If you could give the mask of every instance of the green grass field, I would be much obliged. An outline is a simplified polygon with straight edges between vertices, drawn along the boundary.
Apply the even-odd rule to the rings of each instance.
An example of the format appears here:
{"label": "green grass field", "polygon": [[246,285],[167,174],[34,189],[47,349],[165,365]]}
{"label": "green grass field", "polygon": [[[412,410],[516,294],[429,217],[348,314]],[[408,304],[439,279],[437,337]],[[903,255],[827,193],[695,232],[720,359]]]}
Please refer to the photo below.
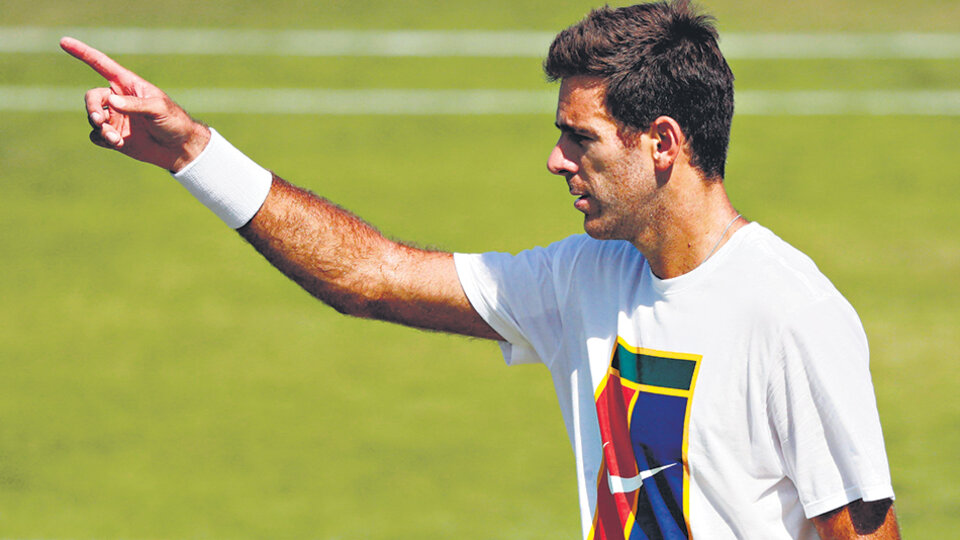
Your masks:
{"label": "green grass field", "polygon": [[[541,367],[505,368],[495,344],[343,318],[289,283],[164,173],[90,145],[79,94],[76,113],[0,112],[0,169],[2,176],[0,295],[0,539],[384,539],[421,538],[573,539],[579,537],[573,461],[547,372]],[[904,536],[918,539],[952,537],[960,526],[960,392],[955,362],[960,344],[960,262],[958,116],[835,116],[735,117],[726,184],[738,209],[811,255],[858,309],[871,341],[873,372]],[[391,236],[455,251],[518,250],[580,232],[580,219],[562,181],[548,174],[543,164],[556,136],[551,115],[431,116],[306,116],[213,114],[202,117],[264,166],[359,213]],[[80,2],[11,0],[0,5],[0,25],[279,28],[519,29],[555,31],[578,20],[591,4],[567,1],[561,8],[527,0],[480,3],[356,1],[311,5],[299,2]],[[128,55],[117,58],[163,87],[493,88],[547,90],[536,59],[177,57]],[[780,3],[705,1],[728,31],[959,31],[960,5],[956,1],[902,3],[882,1]],[[738,89],[960,89],[960,59],[937,60],[734,61]],[[99,86],[97,76],[64,54],[0,54],[0,85]]]}

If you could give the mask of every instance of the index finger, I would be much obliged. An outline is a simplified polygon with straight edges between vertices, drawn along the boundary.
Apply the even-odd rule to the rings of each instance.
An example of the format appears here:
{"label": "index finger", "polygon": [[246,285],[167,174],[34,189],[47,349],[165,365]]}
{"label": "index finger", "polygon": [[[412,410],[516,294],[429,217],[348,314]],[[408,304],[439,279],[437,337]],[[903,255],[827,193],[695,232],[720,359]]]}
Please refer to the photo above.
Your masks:
{"label": "index finger", "polygon": [[64,36],[60,41],[61,48],[71,55],[85,63],[108,81],[124,87],[128,87],[139,78],[136,74],[125,68],[105,54],[98,50],[74,38]]}

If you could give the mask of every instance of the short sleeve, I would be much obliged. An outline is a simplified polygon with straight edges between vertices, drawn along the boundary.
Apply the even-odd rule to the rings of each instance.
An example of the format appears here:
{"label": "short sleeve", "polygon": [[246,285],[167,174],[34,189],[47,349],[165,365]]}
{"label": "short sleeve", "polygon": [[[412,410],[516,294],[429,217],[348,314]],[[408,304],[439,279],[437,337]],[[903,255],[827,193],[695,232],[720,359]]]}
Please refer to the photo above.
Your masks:
{"label": "short sleeve", "polygon": [[782,330],[781,341],[781,366],[773,370],[768,396],[771,415],[779,437],[786,471],[797,488],[806,516],[810,518],[840,507],[856,499],[875,500],[894,497],[869,367],[869,352],[865,334],[853,308],[839,294],[815,302],[791,314]]}
{"label": "short sleeve", "polygon": [[503,253],[455,254],[455,262],[461,284],[473,307],[506,341],[501,343],[501,348],[508,365],[543,362],[549,365],[559,344],[563,325],[558,296],[565,290],[565,271],[556,267],[555,263],[562,248],[562,241],[545,248],[534,248],[515,255]]}

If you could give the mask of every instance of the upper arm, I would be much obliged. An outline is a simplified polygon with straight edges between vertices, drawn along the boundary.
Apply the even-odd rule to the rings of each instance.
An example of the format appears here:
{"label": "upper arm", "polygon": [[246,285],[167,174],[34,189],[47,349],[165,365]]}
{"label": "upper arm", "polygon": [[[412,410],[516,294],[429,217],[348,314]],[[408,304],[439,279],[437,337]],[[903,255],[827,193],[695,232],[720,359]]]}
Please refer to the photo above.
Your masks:
{"label": "upper arm", "polygon": [[852,499],[878,500],[893,497],[893,491],[876,400],[869,369],[869,354],[866,341],[855,313],[840,296],[824,298],[801,309],[795,309],[781,326],[775,346],[779,348],[780,357],[768,373],[768,411],[780,445],[785,473],[794,484],[808,516],[816,516],[834,510]]}
{"label": "upper arm", "polygon": [[370,303],[368,316],[416,327],[496,340],[504,340],[479,314],[470,303],[460,281],[452,253],[429,251],[396,244],[396,262],[384,270],[388,275],[384,281],[389,285],[383,296]]}
{"label": "upper arm", "polygon": [[844,506],[813,518],[814,524],[820,537],[825,540],[834,540],[857,539],[862,538],[880,540],[900,540],[900,535],[892,500],[888,499],[867,502],[859,499]]}

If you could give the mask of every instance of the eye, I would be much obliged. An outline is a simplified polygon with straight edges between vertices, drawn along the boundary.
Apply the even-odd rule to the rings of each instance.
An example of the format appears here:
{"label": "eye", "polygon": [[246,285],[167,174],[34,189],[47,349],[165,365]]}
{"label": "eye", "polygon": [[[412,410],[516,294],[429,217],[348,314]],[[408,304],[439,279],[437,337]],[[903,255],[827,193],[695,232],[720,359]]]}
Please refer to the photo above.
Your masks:
{"label": "eye", "polygon": [[575,132],[568,132],[567,135],[573,142],[579,146],[582,146],[583,143],[589,141],[590,139],[589,137]]}

